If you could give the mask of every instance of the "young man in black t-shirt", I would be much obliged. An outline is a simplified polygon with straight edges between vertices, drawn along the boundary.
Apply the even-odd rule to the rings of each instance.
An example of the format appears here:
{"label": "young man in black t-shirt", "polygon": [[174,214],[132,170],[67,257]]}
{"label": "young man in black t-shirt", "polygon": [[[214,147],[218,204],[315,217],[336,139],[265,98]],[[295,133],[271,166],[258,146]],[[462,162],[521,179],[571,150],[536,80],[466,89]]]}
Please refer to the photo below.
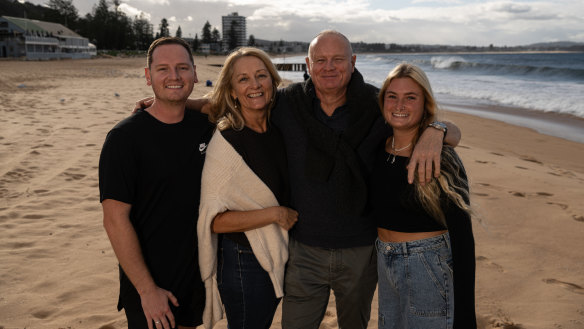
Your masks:
{"label": "young man in black t-shirt", "polygon": [[201,173],[207,144],[214,128],[205,115],[191,111],[185,114],[185,103],[197,81],[194,63],[188,44],[178,38],[162,38],[153,42],[148,52],[146,74],[147,84],[153,88],[155,98],[151,107],[140,111],[117,124],[108,134],[101,153],[99,168],[99,187],[104,216],[104,226],[120,264],[120,290],[118,310],[125,309],[129,328],[148,328],[195,327],[202,324],[202,314],[205,303],[205,291],[200,276],[198,261],[196,222],[198,215]]}

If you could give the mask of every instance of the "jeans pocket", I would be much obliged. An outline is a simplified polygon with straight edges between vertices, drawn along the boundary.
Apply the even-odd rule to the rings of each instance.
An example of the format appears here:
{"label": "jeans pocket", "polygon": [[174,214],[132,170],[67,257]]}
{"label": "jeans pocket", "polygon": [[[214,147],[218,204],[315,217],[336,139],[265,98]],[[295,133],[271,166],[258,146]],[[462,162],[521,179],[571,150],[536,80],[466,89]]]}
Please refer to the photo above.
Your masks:
{"label": "jeans pocket", "polygon": [[444,267],[452,277],[453,273],[453,262],[452,255],[450,249],[442,248],[440,251],[440,256],[439,256],[441,264],[443,265],[443,269]]}
{"label": "jeans pocket", "polygon": [[448,280],[450,276],[445,273],[443,268],[443,264],[438,256],[435,252],[431,251],[414,255],[409,258],[408,280],[410,307],[410,312],[416,316],[431,317],[446,316],[447,312],[447,304],[449,284]]}

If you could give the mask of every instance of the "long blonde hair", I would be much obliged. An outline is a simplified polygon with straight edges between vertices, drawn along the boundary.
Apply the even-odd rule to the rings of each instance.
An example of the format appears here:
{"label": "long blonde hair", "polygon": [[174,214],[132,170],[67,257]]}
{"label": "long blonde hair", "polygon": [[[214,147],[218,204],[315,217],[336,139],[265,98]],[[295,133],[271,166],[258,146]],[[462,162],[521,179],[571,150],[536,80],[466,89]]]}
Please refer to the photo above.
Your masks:
{"label": "long blonde hair", "polygon": [[[213,90],[209,95],[211,100],[211,109],[209,115],[209,119],[213,122],[217,123],[217,129],[222,130],[230,128],[237,130],[243,129],[245,122],[243,115],[237,105],[237,101],[232,98],[231,93],[232,89],[231,80],[234,73],[234,65],[237,60],[243,57],[250,56],[256,57],[262,61],[266,67],[272,79],[273,93],[273,98],[280,83],[281,79],[274,65],[267,54],[263,51],[257,48],[249,47],[242,47],[233,51],[226,59],[217,81]],[[268,109],[268,119],[274,102],[272,101]]]}
{"label": "long blonde hair", "polygon": [[[452,147],[444,145],[441,154],[441,170],[440,177],[436,179],[433,178],[430,183],[423,185],[419,184],[419,178],[416,170],[416,181],[415,188],[417,197],[425,211],[429,213],[433,218],[446,227],[445,216],[440,196],[444,193],[448,199],[461,209],[470,215],[472,211],[469,204],[469,186],[462,162]],[[428,79],[424,71],[416,65],[406,63],[402,63],[395,67],[388,75],[383,84],[378,97],[381,110],[383,111],[384,103],[385,99],[384,95],[392,80],[398,78],[409,78],[416,82],[422,89],[424,98],[424,111],[422,117],[418,126],[417,133],[412,142],[414,146],[428,125],[432,122],[436,120],[438,108]]]}

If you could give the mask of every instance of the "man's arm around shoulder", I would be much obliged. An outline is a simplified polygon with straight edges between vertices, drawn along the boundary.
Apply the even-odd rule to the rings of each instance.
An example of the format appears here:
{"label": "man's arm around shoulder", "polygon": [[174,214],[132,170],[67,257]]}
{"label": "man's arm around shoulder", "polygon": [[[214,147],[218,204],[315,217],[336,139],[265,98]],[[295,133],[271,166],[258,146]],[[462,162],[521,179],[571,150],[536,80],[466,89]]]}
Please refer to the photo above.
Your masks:
{"label": "man's arm around shoulder", "polygon": [[176,307],[179,303],[172,293],[157,286],[152,277],[145,263],[136,232],[130,221],[130,216],[131,205],[126,203],[111,199],[106,199],[102,201],[103,215],[103,224],[119,262],[122,268],[140,295],[142,305],[149,328],[153,329],[153,321],[160,321],[163,327],[166,329],[175,327],[175,323],[174,318],[168,303],[169,299]]}
{"label": "man's arm around shoulder", "polygon": [[408,166],[408,181],[411,185],[414,181],[416,170],[419,178],[419,183],[423,185],[431,180],[432,176],[437,177],[440,175],[440,157],[443,144],[446,144],[456,148],[461,138],[461,131],[456,125],[450,122],[443,121],[447,128],[446,135],[441,130],[430,127],[426,127],[414,149],[410,158],[410,162]]}

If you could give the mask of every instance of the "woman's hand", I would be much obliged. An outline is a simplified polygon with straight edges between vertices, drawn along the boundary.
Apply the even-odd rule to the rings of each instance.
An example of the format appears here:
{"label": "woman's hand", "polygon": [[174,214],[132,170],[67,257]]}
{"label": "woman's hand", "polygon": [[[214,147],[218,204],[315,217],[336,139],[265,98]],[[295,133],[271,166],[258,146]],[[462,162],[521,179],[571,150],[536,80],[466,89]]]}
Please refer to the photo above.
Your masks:
{"label": "woman's hand", "polygon": [[275,223],[276,223],[286,230],[290,230],[295,223],[297,222],[298,218],[298,212],[292,209],[282,206],[277,206],[279,207],[275,207],[277,212],[277,214],[275,219]]}

